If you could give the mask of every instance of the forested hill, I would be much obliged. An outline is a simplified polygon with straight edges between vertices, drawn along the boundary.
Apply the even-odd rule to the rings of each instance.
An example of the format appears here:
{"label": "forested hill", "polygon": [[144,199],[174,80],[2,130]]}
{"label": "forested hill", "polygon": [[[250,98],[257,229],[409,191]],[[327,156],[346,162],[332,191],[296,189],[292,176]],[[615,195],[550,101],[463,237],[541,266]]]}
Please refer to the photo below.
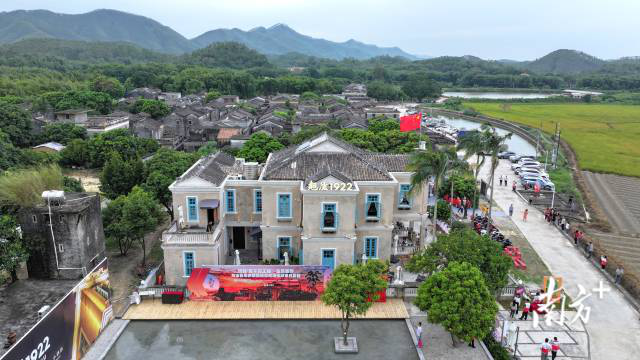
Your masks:
{"label": "forested hill", "polygon": [[128,42],[147,49],[170,54],[182,54],[220,42],[238,42],[264,54],[281,54],[296,52],[308,55],[336,59],[350,58],[363,59],[384,55],[393,56],[401,56],[412,60],[417,58],[396,47],[384,48],[351,40],[344,42],[335,42],[310,37],[299,33],[285,25],[279,24],[269,28],[259,27],[249,31],[234,29],[220,29],[209,31],[191,40],[184,37],[172,29],[149,18],[113,10],[98,10],[83,14],[60,14],[44,10],[31,11],[19,10],[0,13],[0,44],[9,43],[32,38],[51,38],[68,40]]}
{"label": "forested hill", "polygon": [[540,58],[530,62],[525,62],[513,64],[534,72],[539,73],[566,74],[574,74],[586,72],[594,72],[603,68],[606,63],[605,61],[579,51],[573,50],[561,49],[552,52]]}
{"label": "forested hill", "polygon": [[236,29],[219,29],[210,31],[197,37],[192,40],[195,46],[202,47],[215,42],[239,42],[266,55],[276,55],[290,53],[298,53],[318,57],[334,59],[352,58],[359,59],[365,59],[383,55],[404,57],[408,59],[416,59],[416,57],[407,53],[396,47],[384,48],[362,43],[352,39],[345,42],[334,42],[322,39],[313,38],[299,33],[284,24],[277,24],[268,28],[260,27],[247,31]]}
{"label": "forested hill", "polygon": [[29,11],[20,10],[0,13],[0,43],[8,43],[29,38],[51,38],[71,40],[96,41],[108,41],[129,42],[148,49],[168,53],[181,53],[193,50],[194,48],[190,41],[170,28],[155,21],[145,17],[112,10],[98,10],[83,14],[74,15],[53,13],[45,10],[39,10]]}

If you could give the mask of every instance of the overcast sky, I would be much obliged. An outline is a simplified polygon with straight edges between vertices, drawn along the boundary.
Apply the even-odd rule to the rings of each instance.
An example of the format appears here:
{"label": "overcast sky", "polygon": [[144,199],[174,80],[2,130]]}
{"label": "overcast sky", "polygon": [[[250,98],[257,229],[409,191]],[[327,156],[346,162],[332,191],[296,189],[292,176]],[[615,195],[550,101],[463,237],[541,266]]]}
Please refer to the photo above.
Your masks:
{"label": "overcast sky", "polygon": [[115,9],[149,17],[166,25],[189,38],[215,28],[239,28],[245,30],[258,26],[270,26],[276,23],[284,23],[303,34],[335,41],[357,40],[381,46],[397,46],[413,54],[434,56],[449,55],[474,55],[489,59],[504,59],[527,60],[538,58],[551,51],[561,48],[577,49],[605,59],[640,55],[640,0],[390,0],[117,0],[103,1],[89,0],[0,0],[0,12],[21,9],[44,9],[65,13],[81,13],[101,8]]}

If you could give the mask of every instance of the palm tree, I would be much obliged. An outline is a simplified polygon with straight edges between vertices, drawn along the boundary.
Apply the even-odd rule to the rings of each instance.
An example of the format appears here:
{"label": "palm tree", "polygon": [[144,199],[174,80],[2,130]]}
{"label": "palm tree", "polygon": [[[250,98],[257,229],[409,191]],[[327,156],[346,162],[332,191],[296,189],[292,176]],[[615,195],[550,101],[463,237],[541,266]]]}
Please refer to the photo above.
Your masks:
{"label": "palm tree", "polygon": [[465,151],[464,159],[467,160],[472,156],[476,155],[476,161],[475,168],[473,172],[474,178],[474,190],[472,202],[473,206],[473,210],[472,214],[475,214],[476,208],[477,186],[477,181],[481,167],[485,161],[486,142],[485,141],[485,132],[475,131],[462,137],[459,141],[457,149]]}
{"label": "palm tree", "polygon": [[485,144],[485,150],[491,158],[491,176],[490,180],[491,186],[491,193],[489,207],[489,218],[492,219],[492,210],[494,190],[494,179],[495,171],[499,163],[498,153],[507,149],[506,141],[510,139],[513,133],[509,133],[503,136],[499,135],[494,127],[489,124],[483,124],[481,128],[483,132],[483,136]]}
{"label": "palm tree", "polygon": [[[437,193],[438,186],[448,169],[459,166],[460,165],[454,149],[451,147],[438,151],[434,150],[418,151],[413,154],[409,162],[408,169],[413,172],[411,179],[411,189],[410,193],[415,193],[419,189],[423,189],[428,183],[431,177],[434,176],[434,183],[433,192]],[[426,247],[425,238],[425,229],[426,219],[421,218],[421,244]],[[437,195],[434,207],[434,212],[433,217],[434,225],[437,220]],[[436,239],[435,225],[433,235]]]}

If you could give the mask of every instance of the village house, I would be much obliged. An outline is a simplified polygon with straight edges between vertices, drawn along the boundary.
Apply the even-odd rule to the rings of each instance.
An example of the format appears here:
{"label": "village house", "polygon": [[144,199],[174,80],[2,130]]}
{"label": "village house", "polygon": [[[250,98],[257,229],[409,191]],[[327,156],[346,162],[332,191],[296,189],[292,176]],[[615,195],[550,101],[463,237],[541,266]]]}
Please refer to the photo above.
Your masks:
{"label": "village house", "polygon": [[[307,265],[324,265],[332,268],[341,264],[354,264],[363,258],[389,260],[392,252],[392,231],[397,222],[419,221],[426,210],[421,201],[415,201],[409,194],[411,173],[406,170],[409,155],[398,155],[371,153],[343,142],[324,133],[300,145],[292,146],[271,154],[264,165],[250,163],[221,152],[202,158],[174,182],[170,185],[176,221],[163,235],[162,246],[164,253],[166,281],[168,285],[183,286],[194,267],[232,263],[234,250],[238,250],[243,259],[283,259],[286,252],[294,261]],[[422,191],[417,191],[415,199],[422,198]]]}
{"label": "village house", "polygon": [[86,122],[88,117],[87,115],[90,110],[82,109],[67,109],[69,110],[57,111],[54,114],[56,122],[64,122],[69,123],[82,124]]}

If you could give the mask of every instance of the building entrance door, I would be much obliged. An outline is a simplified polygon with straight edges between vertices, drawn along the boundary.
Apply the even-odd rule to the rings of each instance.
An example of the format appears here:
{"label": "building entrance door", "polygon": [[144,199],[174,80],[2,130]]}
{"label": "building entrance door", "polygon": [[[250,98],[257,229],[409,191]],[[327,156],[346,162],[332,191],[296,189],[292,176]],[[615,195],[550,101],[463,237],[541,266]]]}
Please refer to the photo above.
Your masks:
{"label": "building entrance door", "polygon": [[335,250],[333,249],[323,249],[322,252],[322,265],[325,266],[329,267],[333,270],[335,266]]}
{"label": "building entrance door", "polygon": [[241,250],[245,249],[245,228],[243,227],[233,227],[233,248],[239,250]]}

